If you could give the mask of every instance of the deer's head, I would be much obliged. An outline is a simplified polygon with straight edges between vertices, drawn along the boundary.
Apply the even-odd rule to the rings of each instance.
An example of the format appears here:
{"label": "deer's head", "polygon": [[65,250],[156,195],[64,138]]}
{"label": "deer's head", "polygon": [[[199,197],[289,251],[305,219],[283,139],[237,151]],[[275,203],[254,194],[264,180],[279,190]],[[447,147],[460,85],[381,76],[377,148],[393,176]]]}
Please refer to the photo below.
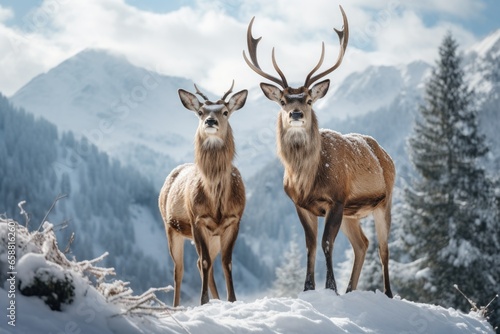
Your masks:
{"label": "deer's head", "polygon": [[200,102],[195,94],[182,89],[178,90],[179,96],[184,107],[196,113],[199,119],[197,135],[201,137],[202,141],[215,145],[221,145],[226,141],[227,135],[232,133],[228,120],[233,112],[243,107],[246,101],[248,90],[243,90],[234,94],[227,102],[225,101],[228,95],[231,93],[234,86],[234,79],[230,90],[225,93],[222,98],[214,102],[210,101],[204,94],[200,92],[195,84],[196,93],[202,97],[205,102]]}
{"label": "deer's head", "polygon": [[250,68],[263,77],[279,85],[281,88],[271,84],[265,83],[260,84],[261,89],[267,98],[278,103],[281,107],[279,121],[284,131],[303,132],[311,128],[316,121],[313,109],[313,104],[318,100],[325,96],[328,90],[330,82],[328,79],[315,84],[314,83],[339,67],[342,61],[348,42],[349,35],[347,18],[344,11],[340,5],[344,27],[342,31],[334,29],[339,37],[340,43],[340,51],[336,62],[333,66],[318,74],[313,75],[323,64],[325,50],[323,42],[320,59],[318,63],[307,76],[304,85],[298,88],[293,88],[288,85],[286,78],[276,62],[274,48],[272,51],[272,62],[274,67],[280,78],[275,77],[263,71],[258,64],[257,55],[257,46],[261,38],[253,39],[252,32],[252,27],[255,17],[250,21],[247,32],[247,42],[251,61],[248,58],[243,50],[244,59]]}

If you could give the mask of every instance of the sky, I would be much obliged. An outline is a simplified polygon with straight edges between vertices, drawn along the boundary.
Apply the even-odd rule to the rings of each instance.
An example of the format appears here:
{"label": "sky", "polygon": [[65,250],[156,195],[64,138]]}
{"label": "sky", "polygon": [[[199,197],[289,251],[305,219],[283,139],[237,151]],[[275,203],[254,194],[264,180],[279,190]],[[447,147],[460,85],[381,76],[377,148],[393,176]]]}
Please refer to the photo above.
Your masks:
{"label": "sky", "polygon": [[309,72],[318,61],[321,51],[321,42],[325,41],[326,53],[323,68],[333,65],[338,56],[339,42],[332,28],[342,28],[342,19],[338,5],[342,5],[349,21],[350,41],[341,67],[328,76],[334,84],[352,72],[361,71],[372,65],[397,65],[419,60],[433,63],[437,56],[437,49],[444,35],[450,31],[464,50],[500,28],[500,1],[496,0],[352,0],[341,2],[326,0],[311,0],[307,2],[295,0],[241,0],[237,1],[223,0],[84,0],[0,0],[0,92],[9,97],[34,77],[51,69],[63,61],[88,48],[106,49],[113,53],[125,55],[132,64],[165,74],[189,78],[214,92],[225,91],[235,78],[235,90],[256,87],[263,80],[243,62],[242,52],[246,47],[246,30],[251,17],[256,16],[253,28],[255,37],[263,36],[258,52],[259,62],[264,71],[276,76],[271,63],[271,50],[275,46],[277,61],[292,86],[300,86]]}

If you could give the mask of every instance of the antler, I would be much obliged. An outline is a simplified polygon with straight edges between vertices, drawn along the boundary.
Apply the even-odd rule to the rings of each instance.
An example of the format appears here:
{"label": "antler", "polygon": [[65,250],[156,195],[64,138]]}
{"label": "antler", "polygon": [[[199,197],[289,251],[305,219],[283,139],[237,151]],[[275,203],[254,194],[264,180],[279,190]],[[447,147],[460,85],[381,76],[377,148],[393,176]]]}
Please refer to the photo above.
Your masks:
{"label": "antler", "polygon": [[343,20],[343,30],[341,31],[334,29],[337,34],[339,38],[340,44],[340,49],[338,57],[336,63],[330,68],[318,74],[313,77],[312,76],[320,67],[323,63],[325,50],[323,42],[322,45],[322,50],[319,62],[308,75],[303,86],[308,87],[314,82],[332,72],[339,67],[342,62],[345,52],[348,43],[349,35],[348,23],[346,15],[341,5],[339,5],[342,14]]}
{"label": "antler", "polygon": [[209,101],[209,99],[200,91],[199,90],[197,86],[196,85],[195,83],[194,86],[196,90],[196,94],[200,95],[205,101]]}
{"label": "antler", "polygon": [[283,73],[277,64],[275,57],[275,52],[273,47],[272,51],[272,59],[273,65],[275,69],[281,78],[281,80],[269,74],[264,72],[260,67],[258,63],[257,56],[257,48],[258,44],[262,37],[256,38],[258,39],[253,38],[251,31],[255,17],[253,17],[249,24],[247,32],[247,40],[249,55],[250,53],[251,63],[248,59],[244,50],[243,52],[243,56],[248,66],[258,74],[278,84],[283,88],[287,88],[288,86],[286,79]]}
{"label": "antler", "polygon": [[225,101],[225,100],[230,93],[231,93],[234,86],[234,80],[233,78],[232,84],[230,88],[227,92],[226,91],[221,99],[221,101]]}

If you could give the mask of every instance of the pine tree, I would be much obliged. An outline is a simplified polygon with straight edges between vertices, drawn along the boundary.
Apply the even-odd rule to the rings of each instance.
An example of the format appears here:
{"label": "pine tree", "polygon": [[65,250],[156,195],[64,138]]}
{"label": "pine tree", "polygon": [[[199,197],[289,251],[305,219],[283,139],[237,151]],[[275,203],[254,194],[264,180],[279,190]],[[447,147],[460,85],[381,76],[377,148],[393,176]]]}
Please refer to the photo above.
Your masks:
{"label": "pine tree", "polygon": [[305,275],[305,271],[302,265],[302,253],[294,237],[290,243],[289,250],[284,255],[284,260],[281,266],[276,269],[276,279],[273,285],[273,290],[276,297],[297,297],[299,292],[303,291],[303,282]]}
{"label": "pine tree", "polygon": [[500,249],[498,242],[494,236],[499,227],[498,218],[492,184],[478,161],[488,152],[483,136],[478,131],[477,111],[474,107],[474,94],[466,85],[457,50],[458,45],[449,33],[444,39],[439,49],[439,59],[426,87],[424,104],[420,108],[420,115],[409,138],[409,154],[418,176],[405,191],[405,204],[402,219],[404,234],[404,249],[412,262],[406,267],[414,270],[411,278],[400,276],[399,294],[417,301],[435,303],[468,311],[471,305],[452,287],[456,283],[464,293],[480,304],[486,305],[494,295],[500,281],[494,262]]}

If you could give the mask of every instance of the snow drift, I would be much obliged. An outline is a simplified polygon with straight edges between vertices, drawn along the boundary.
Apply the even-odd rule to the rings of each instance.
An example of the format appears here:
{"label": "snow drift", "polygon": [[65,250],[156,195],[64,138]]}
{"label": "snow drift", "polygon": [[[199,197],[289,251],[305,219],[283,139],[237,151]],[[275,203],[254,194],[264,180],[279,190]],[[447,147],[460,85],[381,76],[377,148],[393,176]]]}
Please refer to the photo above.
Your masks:
{"label": "snow drift", "polygon": [[[339,297],[330,290],[309,291],[301,293],[298,298],[264,298],[231,303],[214,299],[204,306],[173,309],[167,306],[155,296],[159,289],[149,291],[140,296],[133,296],[132,291],[120,280],[104,280],[115,271],[111,268],[101,268],[93,266],[97,260],[77,262],[68,260],[58,248],[52,225],[45,222],[42,231],[28,232],[26,228],[11,220],[0,218],[0,267],[4,276],[9,270],[7,259],[8,249],[8,230],[15,226],[17,248],[15,306],[16,319],[13,326],[4,319],[1,324],[1,333],[57,333],[61,332],[82,333],[268,333],[485,333],[493,333],[491,326],[477,313],[465,314],[450,308],[416,303],[398,298],[390,299],[380,292],[356,291]],[[60,311],[55,311],[46,295],[39,296],[35,293],[30,297],[22,294],[23,287],[34,285],[35,277],[53,287],[50,283],[58,280],[71,286],[69,294],[62,294],[56,289],[52,293],[59,303]],[[11,298],[6,277],[1,276],[4,284],[0,290],[0,308],[7,310]]]}

